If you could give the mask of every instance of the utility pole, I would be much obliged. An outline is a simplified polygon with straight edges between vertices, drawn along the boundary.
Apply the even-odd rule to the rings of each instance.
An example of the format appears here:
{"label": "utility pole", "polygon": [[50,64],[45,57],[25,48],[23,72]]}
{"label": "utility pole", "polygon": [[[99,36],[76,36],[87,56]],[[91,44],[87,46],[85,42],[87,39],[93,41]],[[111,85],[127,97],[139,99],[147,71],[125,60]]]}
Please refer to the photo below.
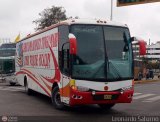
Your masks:
{"label": "utility pole", "polygon": [[150,37],[149,39],[149,46],[150,44]]}
{"label": "utility pole", "polygon": [[113,0],[111,0],[111,14],[110,19],[112,22],[113,16]]}

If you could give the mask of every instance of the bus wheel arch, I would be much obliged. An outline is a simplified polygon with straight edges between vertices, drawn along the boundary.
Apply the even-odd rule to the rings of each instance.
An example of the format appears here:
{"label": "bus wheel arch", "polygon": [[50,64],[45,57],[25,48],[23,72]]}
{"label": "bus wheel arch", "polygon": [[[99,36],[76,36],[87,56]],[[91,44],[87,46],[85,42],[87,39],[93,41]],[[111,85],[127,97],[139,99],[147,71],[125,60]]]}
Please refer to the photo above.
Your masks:
{"label": "bus wheel arch", "polygon": [[64,105],[61,101],[60,91],[57,83],[54,83],[52,87],[51,96],[52,104],[56,109],[60,109],[60,110],[64,109]]}
{"label": "bus wheel arch", "polygon": [[25,92],[28,94],[26,95],[31,95],[32,94],[32,90],[29,88],[27,76],[25,74],[24,78],[24,82]]}

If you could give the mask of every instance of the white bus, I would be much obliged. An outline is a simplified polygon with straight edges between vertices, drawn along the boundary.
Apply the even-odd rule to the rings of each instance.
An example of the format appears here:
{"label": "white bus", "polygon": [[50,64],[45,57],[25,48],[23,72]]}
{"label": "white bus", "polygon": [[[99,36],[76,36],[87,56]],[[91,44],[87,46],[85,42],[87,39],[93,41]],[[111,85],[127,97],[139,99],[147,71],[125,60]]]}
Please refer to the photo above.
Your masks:
{"label": "white bus", "polygon": [[16,48],[16,74],[18,82],[25,87],[27,93],[30,94],[33,90],[51,97],[52,101],[54,107],[58,109],[62,109],[66,106],[72,106],[86,104],[97,104],[101,107],[105,109],[109,109],[117,103],[129,103],[132,101],[133,91],[133,58],[132,45],[131,41],[135,38],[131,38],[128,27],[125,25],[108,21],[98,20],[94,20],[70,19],[51,26],[39,32],[32,35],[28,36],[17,43]]}

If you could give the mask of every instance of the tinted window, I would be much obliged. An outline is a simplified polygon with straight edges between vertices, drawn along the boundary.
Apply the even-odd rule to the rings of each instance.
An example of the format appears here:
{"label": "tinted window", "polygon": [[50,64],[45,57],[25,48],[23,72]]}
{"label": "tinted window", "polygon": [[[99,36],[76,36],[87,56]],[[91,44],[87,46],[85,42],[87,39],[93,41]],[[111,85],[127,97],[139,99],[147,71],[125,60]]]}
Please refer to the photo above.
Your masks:
{"label": "tinted window", "polygon": [[[68,39],[69,31],[68,27],[67,25],[63,25],[58,28],[59,34],[59,44],[58,46],[59,50],[58,48],[59,54],[59,65],[60,69],[64,74],[68,74],[69,62],[69,43],[66,42],[69,42],[69,37]],[[63,52],[62,50],[63,48]]]}

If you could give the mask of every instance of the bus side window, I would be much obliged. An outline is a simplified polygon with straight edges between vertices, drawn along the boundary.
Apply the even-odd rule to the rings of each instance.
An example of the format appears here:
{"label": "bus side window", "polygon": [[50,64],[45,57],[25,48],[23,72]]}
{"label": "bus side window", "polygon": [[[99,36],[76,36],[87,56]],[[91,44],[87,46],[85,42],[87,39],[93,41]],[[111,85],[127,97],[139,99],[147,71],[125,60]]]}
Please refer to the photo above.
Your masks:
{"label": "bus side window", "polygon": [[68,47],[69,43],[67,43],[63,46],[62,51],[62,70],[64,74],[68,75],[69,73],[69,45]]}
{"label": "bus side window", "polygon": [[67,25],[62,25],[58,27],[59,36],[58,51],[59,67],[62,73],[66,75],[69,75],[69,43],[67,43],[69,39],[68,37],[69,33],[69,29]]}

